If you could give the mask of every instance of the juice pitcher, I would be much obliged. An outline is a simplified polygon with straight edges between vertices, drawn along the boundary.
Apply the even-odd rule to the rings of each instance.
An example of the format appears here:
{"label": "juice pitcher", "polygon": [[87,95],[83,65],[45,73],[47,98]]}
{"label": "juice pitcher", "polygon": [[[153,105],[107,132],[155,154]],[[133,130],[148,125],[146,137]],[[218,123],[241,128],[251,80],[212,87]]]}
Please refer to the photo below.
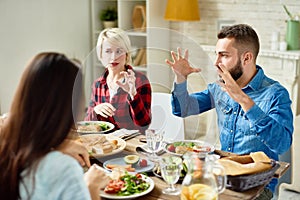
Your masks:
{"label": "juice pitcher", "polygon": [[225,190],[226,182],[226,177],[224,168],[220,165],[216,163],[214,158],[208,157],[211,155],[188,152],[183,156],[185,165],[187,165],[188,171],[182,183],[181,200],[218,200],[218,194]]}

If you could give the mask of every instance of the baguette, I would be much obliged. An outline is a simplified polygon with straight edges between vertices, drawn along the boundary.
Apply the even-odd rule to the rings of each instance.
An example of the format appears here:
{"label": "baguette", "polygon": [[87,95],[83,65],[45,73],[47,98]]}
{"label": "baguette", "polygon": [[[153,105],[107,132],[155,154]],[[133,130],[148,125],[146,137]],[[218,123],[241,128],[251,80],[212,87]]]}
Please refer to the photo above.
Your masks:
{"label": "baguette", "polygon": [[225,169],[225,174],[233,176],[242,175],[258,173],[268,170],[272,168],[271,161],[271,160],[264,152],[260,151],[258,152],[254,152],[249,155],[235,156],[231,156],[220,159],[219,162]]}
{"label": "baguette", "polygon": [[227,159],[219,159],[218,162],[224,167],[226,175],[236,176],[239,175],[253,174],[258,173],[271,169],[272,165],[268,163],[258,162],[255,163],[255,162],[244,164],[239,163],[235,161]]}
{"label": "baguette", "polygon": [[227,159],[237,162],[241,164],[245,164],[252,163],[254,162],[251,156],[249,155],[242,155],[240,156],[236,155],[238,156],[230,156],[222,158],[223,159]]}

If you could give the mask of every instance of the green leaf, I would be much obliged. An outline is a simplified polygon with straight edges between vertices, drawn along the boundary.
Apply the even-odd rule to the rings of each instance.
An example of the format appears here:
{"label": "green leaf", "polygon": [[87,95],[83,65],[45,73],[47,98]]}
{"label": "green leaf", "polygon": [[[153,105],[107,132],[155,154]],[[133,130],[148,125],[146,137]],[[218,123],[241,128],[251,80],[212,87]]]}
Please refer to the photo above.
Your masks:
{"label": "green leaf", "polygon": [[292,15],[287,8],[286,5],[283,4],[283,7],[285,11],[290,18],[291,19],[293,19],[293,16]]}

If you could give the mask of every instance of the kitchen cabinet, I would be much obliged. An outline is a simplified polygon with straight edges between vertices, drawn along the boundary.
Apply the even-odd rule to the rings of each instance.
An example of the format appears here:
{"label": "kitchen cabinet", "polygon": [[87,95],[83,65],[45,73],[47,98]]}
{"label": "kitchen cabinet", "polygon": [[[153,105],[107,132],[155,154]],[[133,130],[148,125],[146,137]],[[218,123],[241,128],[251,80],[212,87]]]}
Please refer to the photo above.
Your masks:
{"label": "kitchen cabinet", "polygon": [[[164,62],[165,58],[169,57],[169,22],[163,18],[167,0],[91,0],[91,27],[92,39],[91,44],[93,48],[96,46],[98,35],[104,29],[99,18],[99,14],[101,10],[110,7],[116,8],[118,12],[118,27],[128,32],[132,45],[133,66],[135,70],[145,73],[150,81],[154,85],[162,85],[168,88],[171,88],[171,77],[172,77],[170,68]],[[90,79],[95,79],[103,72],[104,67],[98,60],[94,49],[91,54],[90,58],[91,62]],[[146,27],[142,29],[136,28],[136,24],[138,24],[141,23]],[[141,51],[144,51],[146,57],[139,57],[139,53],[141,56]],[[137,63],[137,56],[141,60]],[[141,15],[141,19],[137,18]],[[145,10],[141,9],[143,6]]]}

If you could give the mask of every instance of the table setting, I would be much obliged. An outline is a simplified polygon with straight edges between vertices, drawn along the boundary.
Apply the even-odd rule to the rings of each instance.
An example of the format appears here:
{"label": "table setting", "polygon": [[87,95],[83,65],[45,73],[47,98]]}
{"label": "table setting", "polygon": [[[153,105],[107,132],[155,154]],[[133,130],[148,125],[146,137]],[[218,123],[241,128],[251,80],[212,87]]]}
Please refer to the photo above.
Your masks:
{"label": "table setting", "polygon": [[[208,174],[213,174],[208,169],[212,169],[217,165],[216,159],[230,157],[239,155],[219,150],[212,145],[206,142],[198,140],[185,140],[169,142],[164,141],[164,130],[147,130],[144,135],[136,130],[131,130],[121,129],[114,132],[106,134],[102,133],[96,135],[105,137],[108,142],[117,140],[118,144],[115,151],[100,155],[93,152],[90,153],[91,163],[96,163],[105,169],[108,173],[112,173],[117,169],[122,170],[123,175],[129,173],[135,175],[141,174],[146,181],[150,184],[146,190],[127,195],[125,195],[119,192],[115,193],[100,192],[100,196],[104,199],[167,199],[185,199],[183,200],[202,199],[198,196],[204,195],[205,199],[218,199],[222,200],[233,199],[253,199],[258,196],[262,192],[264,187],[273,177],[280,178],[289,167],[289,163],[279,162],[272,162],[272,168],[261,173],[268,173],[267,179],[252,187],[241,186],[235,181],[241,181],[242,178],[230,179],[218,168],[214,169],[220,176],[218,179],[213,178],[208,181],[199,181],[199,170],[191,170],[191,163],[195,162],[185,156],[189,153],[194,154],[198,157],[202,155],[209,157],[210,154],[216,156],[208,162],[205,158],[199,159],[199,163],[195,166],[202,166],[201,173]],[[94,136],[95,132],[91,134],[84,134],[79,137],[90,137],[86,135]],[[258,176],[264,176],[257,172]],[[242,174],[240,177],[247,176]]]}

